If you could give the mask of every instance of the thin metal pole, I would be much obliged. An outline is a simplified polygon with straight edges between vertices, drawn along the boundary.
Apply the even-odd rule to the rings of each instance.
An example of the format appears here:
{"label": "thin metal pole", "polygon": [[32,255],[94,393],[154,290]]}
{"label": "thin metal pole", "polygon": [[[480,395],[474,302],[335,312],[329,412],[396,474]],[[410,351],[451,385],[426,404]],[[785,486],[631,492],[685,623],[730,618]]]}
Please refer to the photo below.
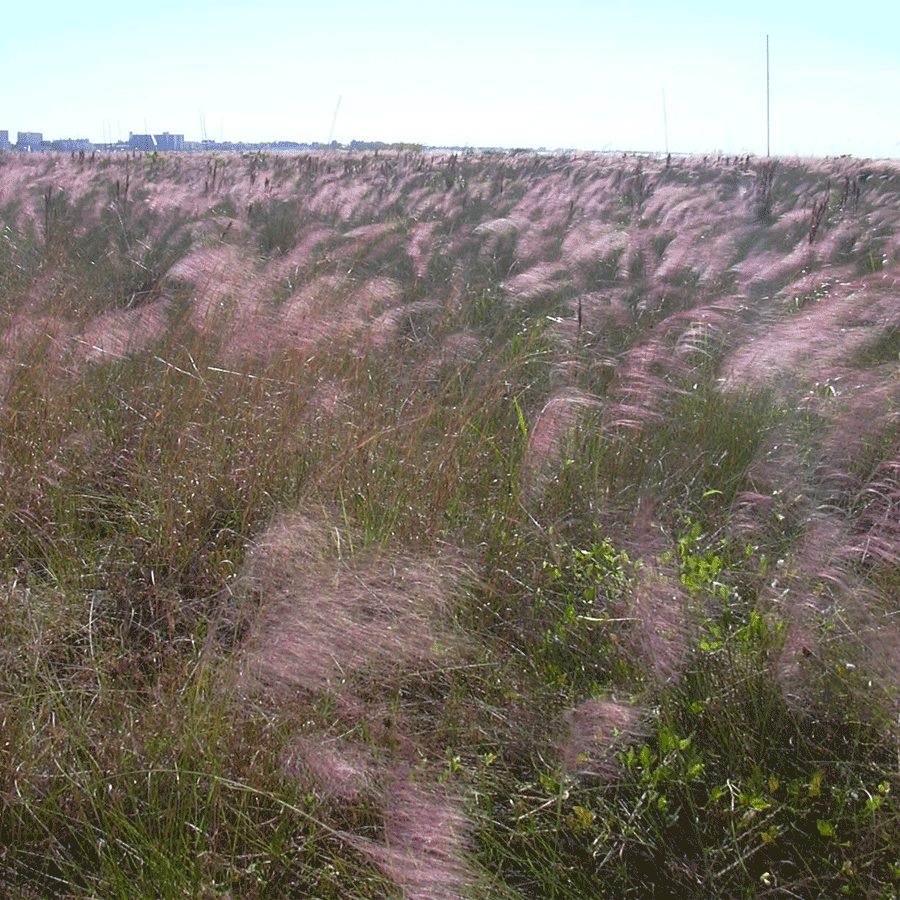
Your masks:
{"label": "thin metal pole", "polygon": [[330,148],[332,142],[335,125],[338,113],[342,98],[342,95],[340,95],[337,101],[329,134],[328,143],[328,147]]}
{"label": "thin metal pole", "polygon": [[767,133],[767,159],[770,155],[770,81],[769,58],[769,34],[766,37],[766,81]]}

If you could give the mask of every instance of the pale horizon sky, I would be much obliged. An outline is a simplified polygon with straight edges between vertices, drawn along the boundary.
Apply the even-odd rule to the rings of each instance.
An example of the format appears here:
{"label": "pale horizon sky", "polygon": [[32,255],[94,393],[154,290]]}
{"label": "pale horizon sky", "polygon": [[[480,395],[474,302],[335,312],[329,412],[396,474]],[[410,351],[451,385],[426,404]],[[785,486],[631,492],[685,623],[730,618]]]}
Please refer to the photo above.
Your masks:
{"label": "pale horizon sky", "polygon": [[766,154],[766,35],[770,39],[771,155],[900,158],[900,9],[830,11],[821,2],[653,3],[623,7],[621,3],[530,0],[380,0],[261,0],[255,3],[157,0],[146,5],[99,0],[92,4],[15,4],[6,12],[0,49],[7,73],[0,109],[0,130],[42,132],[45,138],[87,137],[96,143],[146,131],[183,133],[188,141],[206,138],[239,141],[402,141],[444,146],[650,151],[682,153]]}

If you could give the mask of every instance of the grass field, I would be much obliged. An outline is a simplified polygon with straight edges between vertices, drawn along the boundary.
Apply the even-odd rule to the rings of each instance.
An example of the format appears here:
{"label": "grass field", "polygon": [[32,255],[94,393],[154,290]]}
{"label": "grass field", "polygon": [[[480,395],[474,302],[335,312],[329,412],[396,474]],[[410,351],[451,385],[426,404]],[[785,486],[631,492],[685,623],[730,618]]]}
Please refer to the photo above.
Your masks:
{"label": "grass field", "polygon": [[434,155],[409,152],[359,155],[0,155],[0,896],[32,898],[428,898],[896,898],[900,892],[900,683],[900,166],[859,160],[643,159],[628,156]]}

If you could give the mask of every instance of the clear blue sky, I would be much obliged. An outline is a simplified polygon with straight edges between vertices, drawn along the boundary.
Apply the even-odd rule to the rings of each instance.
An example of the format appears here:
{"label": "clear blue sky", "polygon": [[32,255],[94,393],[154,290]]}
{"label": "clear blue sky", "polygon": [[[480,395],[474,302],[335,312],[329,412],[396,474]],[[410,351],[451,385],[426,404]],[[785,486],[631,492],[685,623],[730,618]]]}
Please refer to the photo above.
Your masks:
{"label": "clear blue sky", "polygon": [[414,0],[260,0],[256,3],[156,0],[149,2],[29,2],[7,4],[0,41],[4,88],[0,97],[0,129],[43,132],[46,138],[87,137],[97,142],[142,131],[183,133],[189,141],[201,139],[201,111],[209,139],[327,141],[338,102],[333,138],[417,142],[440,145],[653,150],[678,152],[766,153],[766,35],[770,35],[771,149],[777,155],[900,157],[900,4],[834,6],[803,0],[630,4],[565,0]]}

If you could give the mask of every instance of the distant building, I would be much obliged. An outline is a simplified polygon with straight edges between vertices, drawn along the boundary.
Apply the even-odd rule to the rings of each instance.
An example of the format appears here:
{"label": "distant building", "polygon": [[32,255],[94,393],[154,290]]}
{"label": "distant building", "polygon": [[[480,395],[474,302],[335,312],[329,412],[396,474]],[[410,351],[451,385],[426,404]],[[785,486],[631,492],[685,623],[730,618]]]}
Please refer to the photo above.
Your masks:
{"label": "distant building", "polygon": [[41,152],[43,141],[43,134],[39,132],[18,132],[16,146],[19,151],[28,152]]}
{"label": "distant building", "polygon": [[0,130],[0,149],[10,149],[9,134],[8,130]]}
{"label": "distant building", "polygon": [[156,145],[156,149],[163,151],[170,151],[179,152],[185,149],[184,134],[171,134],[166,131],[161,134],[153,135]]}
{"label": "distant building", "polygon": [[59,139],[51,141],[51,146],[54,151],[65,152],[82,151],[80,150],[88,151],[92,149],[92,145],[88,138],[71,138],[67,139]]}
{"label": "distant building", "polygon": [[129,131],[129,139],[128,144],[129,148],[133,150],[149,152],[157,149],[156,143],[153,135],[149,134],[134,134]]}

